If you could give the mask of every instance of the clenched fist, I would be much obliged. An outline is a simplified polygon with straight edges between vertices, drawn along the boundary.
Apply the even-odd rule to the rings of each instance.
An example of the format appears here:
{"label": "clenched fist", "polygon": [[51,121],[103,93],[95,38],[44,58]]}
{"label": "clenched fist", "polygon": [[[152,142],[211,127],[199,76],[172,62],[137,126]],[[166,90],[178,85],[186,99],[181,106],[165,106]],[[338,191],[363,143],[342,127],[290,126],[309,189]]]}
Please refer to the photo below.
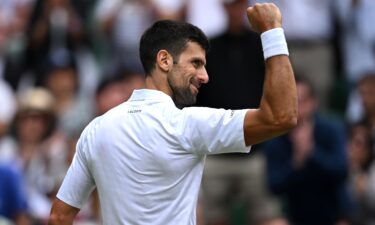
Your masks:
{"label": "clenched fist", "polygon": [[274,28],[281,27],[282,23],[282,19],[280,11],[276,5],[272,3],[266,3],[262,4],[256,3],[253,7],[249,7],[247,10],[247,14],[249,21],[252,26],[253,30],[257,32],[258,33],[262,33],[266,31]]}

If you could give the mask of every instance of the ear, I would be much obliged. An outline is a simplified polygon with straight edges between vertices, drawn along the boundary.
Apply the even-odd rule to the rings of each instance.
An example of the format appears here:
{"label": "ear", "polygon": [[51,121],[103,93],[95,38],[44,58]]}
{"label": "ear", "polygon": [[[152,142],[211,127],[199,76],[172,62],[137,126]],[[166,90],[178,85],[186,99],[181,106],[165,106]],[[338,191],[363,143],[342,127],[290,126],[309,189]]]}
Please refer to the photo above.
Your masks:
{"label": "ear", "polygon": [[168,51],[164,50],[160,50],[157,54],[156,59],[156,63],[157,65],[161,70],[165,72],[169,72],[173,65],[173,59],[171,55]]}

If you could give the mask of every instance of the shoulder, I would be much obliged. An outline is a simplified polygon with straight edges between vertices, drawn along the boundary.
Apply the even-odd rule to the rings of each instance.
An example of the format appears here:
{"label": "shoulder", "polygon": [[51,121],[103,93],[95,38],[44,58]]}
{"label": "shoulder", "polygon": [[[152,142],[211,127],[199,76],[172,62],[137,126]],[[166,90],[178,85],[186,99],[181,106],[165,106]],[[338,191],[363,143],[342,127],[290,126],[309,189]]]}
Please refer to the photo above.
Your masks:
{"label": "shoulder", "polygon": [[194,117],[198,117],[198,118],[202,117],[206,117],[211,115],[220,114],[226,111],[225,109],[221,109],[206,107],[188,107],[181,109],[180,112],[182,115],[186,115]]}
{"label": "shoulder", "polygon": [[244,116],[247,110],[248,109],[238,110],[229,110],[221,108],[199,107],[188,107],[186,108],[185,108],[180,111],[180,115],[188,119],[203,121],[209,123],[218,119],[231,119],[237,116]]}
{"label": "shoulder", "polygon": [[77,149],[79,149],[83,147],[86,143],[87,141],[96,131],[103,118],[103,116],[99,116],[99,117],[94,118],[84,129],[81,134],[78,140],[77,145]]}
{"label": "shoulder", "polygon": [[4,182],[4,184],[6,184],[11,181],[17,181],[21,176],[21,172],[18,167],[15,166],[11,164],[1,164],[0,167],[0,177]]}

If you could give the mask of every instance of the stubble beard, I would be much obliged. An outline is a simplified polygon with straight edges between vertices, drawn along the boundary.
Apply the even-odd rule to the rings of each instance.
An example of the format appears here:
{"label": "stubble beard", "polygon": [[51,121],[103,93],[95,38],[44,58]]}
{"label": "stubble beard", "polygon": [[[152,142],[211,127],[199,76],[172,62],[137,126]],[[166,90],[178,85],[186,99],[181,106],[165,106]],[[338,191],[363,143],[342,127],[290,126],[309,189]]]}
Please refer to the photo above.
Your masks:
{"label": "stubble beard", "polygon": [[188,86],[184,87],[179,87],[170,79],[168,79],[168,82],[170,87],[172,91],[172,98],[174,102],[178,108],[181,108],[194,105],[196,102],[196,96],[192,91],[190,88],[190,82]]}

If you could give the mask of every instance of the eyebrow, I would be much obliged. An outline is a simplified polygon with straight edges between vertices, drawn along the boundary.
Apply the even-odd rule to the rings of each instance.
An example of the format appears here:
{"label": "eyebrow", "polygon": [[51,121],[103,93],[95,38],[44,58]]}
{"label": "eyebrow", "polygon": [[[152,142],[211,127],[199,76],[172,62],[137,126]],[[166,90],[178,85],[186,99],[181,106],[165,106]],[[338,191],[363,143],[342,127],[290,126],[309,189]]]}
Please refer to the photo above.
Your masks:
{"label": "eyebrow", "polygon": [[205,67],[206,65],[206,61],[199,57],[194,57],[190,60],[193,62],[194,61],[198,61],[204,65]]}

